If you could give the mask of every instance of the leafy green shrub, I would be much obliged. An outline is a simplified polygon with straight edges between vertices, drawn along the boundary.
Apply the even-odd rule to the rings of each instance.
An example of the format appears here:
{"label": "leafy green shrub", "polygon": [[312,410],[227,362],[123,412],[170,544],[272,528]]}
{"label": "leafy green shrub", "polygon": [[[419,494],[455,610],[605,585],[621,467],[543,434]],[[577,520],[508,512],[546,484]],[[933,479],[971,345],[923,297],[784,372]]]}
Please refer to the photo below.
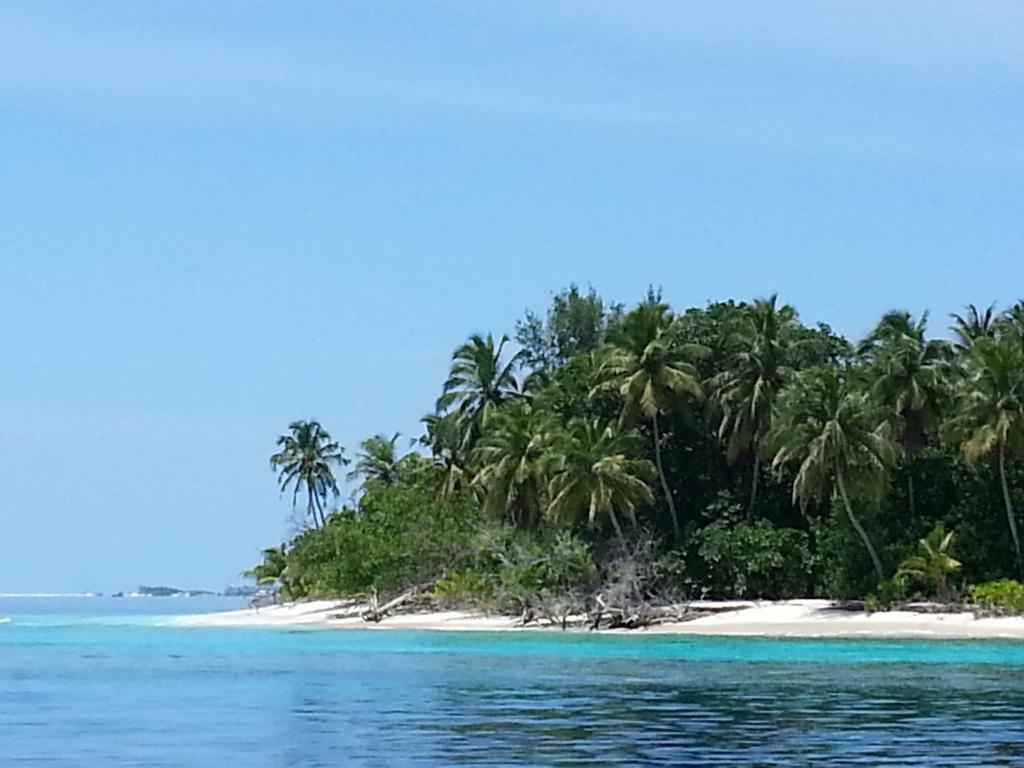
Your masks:
{"label": "leafy green shrub", "polygon": [[[850,523],[841,503],[832,501],[827,514],[812,522],[812,533],[820,563],[821,586],[826,596],[839,599],[862,598],[873,593],[878,584],[878,579],[863,543]],[[868,530],[875,530],[878,516],[867,509],[863,509],[862,522]],[[885,541],[875,542],[880,548],[884,547]],[[906,548],[902,545],[900,551]]]}
{"label": "leafy green shrub", "polygon": [[295,539],[289,553],[288,573],[310,596],[326,596],[364,594],[372,590],[391,591],[430,582],[448,569],[457,568],[471,558],[481,515],[477,506],[464,500],[442,500],[427,489],[398,484],[371,488],[361,498],[358,511],[344,510],[331,516],[323,528],[306,531]]}
{"label": "leafy green shrub", "polygon": [[470,564],[450,571],[436,581],[433,595],[446,604],[454,606],[470,606],[507,612],[564,617],[568,614],[584,610],[598,582],[598,569],[585,542],[571,533],[563,532],[548,538],[507,527],[484,529],[474,542],[475,552]]}
{"label": "leafy green shrub", "polygon": [[890,610],[895,604],[906,599],[906,585],[904,579],[890,579],[878,583],[874,591],[865,599],[865,610],[869,613]]}
{"label": "leafy green shrub", "polygon": [[971,601],[985,608],[1008,609],[1016,613],[1024,613],[1024,585],[1017,581],[1008,579],[1004,579],[971,586],[970,591]]}
{"label": "leafy green shrub", "polygon": [[655,558],[652,564],[651,573],[651,585],[657,592],[673,598],[681,599],[688,593],[693,581],[688,577],[688,560],[685,552],[678,550],[668,550]]}
{"label": "leafy green shrub", "polygon": [[468,568],[450,572],[441,577],[434,585],[433,596],[446,605],[461,606],[469,605],[486,607],[494,602],[496,591],[496,580],[494,574]]}
{"label": "leafy green shrub", "polygon": [[732,524],[727,520],[718,520],[700,530],[696,536],[697,550],[707,569],[706,582],[712,593],[724,596],[779,598],[807,596],[810,588],[812,564],[807,533],[789,528],[776,528],[766,521]]}
{"label": "leafy green shrub", "polygon": [[598,581],[598,569],[585,542],[570,532],[562,532],[549,542],[540,542],[514,549],[499,572],[497,595],[502,608],[528,612],[554,600],[569,600],[582,606]]}

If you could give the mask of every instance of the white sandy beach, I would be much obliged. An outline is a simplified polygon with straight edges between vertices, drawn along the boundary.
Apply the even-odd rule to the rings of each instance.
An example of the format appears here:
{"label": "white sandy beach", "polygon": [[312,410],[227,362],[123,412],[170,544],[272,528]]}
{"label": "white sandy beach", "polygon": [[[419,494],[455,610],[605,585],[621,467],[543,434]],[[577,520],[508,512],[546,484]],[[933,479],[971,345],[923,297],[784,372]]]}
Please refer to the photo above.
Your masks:
{"label": "white sandy beach", "polygon": [[[867,613],[839,609],[827,600],[695,602],[690,607],[721,610],[717,614],[691,620],[664,623],[638,630],[601,630],[605,632],[675,635],[790,637],[847,637],[961,639],[1024,639],[1024,617],[1002,618],[976,618],[971,612],[930,614],[902,611]],[[545,622],[533,622],[523,627],[518,617],[486,615],[459,611],[442,611],[399,613],[378,623],[365,622],[360,615],[363,606],[340,601],[308,601],[261,608],[185,617],[178,620],[179,625],[198,627],[284,627],[390,629],[453,631],[558,631],[557,627]]]}

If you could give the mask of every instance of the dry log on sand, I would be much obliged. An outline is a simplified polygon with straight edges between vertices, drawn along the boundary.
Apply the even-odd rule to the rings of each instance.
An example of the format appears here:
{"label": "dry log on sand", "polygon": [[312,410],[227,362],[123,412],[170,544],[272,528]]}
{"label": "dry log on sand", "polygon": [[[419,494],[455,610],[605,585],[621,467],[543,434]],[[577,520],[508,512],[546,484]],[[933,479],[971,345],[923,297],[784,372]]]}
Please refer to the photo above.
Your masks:
{"label": "dry log on sand", "polygon": [[419,585],[409,589],[382,605],[378,605],[378,596],[376,592],[372,593],[366,609],[360,614],[364,621],[378,623],[390,613],[411,602],[420,595],[423,585]]}

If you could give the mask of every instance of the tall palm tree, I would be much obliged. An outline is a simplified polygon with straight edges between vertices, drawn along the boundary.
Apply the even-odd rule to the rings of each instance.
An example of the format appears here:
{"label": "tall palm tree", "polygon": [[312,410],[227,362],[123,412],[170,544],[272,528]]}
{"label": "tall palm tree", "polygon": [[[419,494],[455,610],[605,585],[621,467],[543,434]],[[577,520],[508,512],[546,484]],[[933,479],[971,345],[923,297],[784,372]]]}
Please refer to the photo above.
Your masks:
{"label": "tall palm tree", "polygon": [[328,495],[337,496],[339,492],[336,479],[331,469],[332,465],[343,467],[349,463],[340,445],[332,440],[329,433],[316,421],[297,421],[289,424],[289,434],[279,436],[276,442],[279,451],[270,457],[271,468],[278,471],[278,483],[283,493],[290,485],[293,489],[293,507],[296,503],[300,489],[304,488],[307,495],[307,513],[318,528],[326,522],[324,508]]}
{"label": "tall palm tree", "polygon": [[624,515],[635,527],[637,508],[654,502],[649,484],[656,470],[648,460],[631,458],[638,448],[639,436],[634,432],[623,432],[612,426],[604,426],[597,420],[573,419],[565,432],[560,435],[553,455],[552,478],[549,485],[550,502],[547,513],[553,518],[574,521],[584,519],[590,526],[600,526],[607,519],[622,542],[625,538],[619,515]]}
{"label": "tall palm tree", "polygon": [[975,304],[968,304],[964,314],[954,313],[950,316],[954,321],[951,329],[957,338],[957,347],[963,351],[969,350],[978,339],[994,338],[995,328],[994,304],[981,311]]}
{"label": "tall palm tree", "polygon": [[751,517],[756,503],[762,456],[779,395],[795,374],[789,363],[789,351],[793,329],[796,325],[796,311],[789,305],[777,306],[777,293],[768,299],[757,299],[752,306],[741,314],[739,322],[731,334],[733,347],[730,355],[729,368],[712,379],[710,385],[715,402],[721,414],[717,436],[727,445],[727,457],[731,461],[748,452],[753,456],[753,469],[747,516]]}
{"label": "tall palm tree", "polygon": [[[907,312],[890,312],[885,315],[878,325],[860,346],[859,352],[867,367],[870,395],[887,410],[886,417],[903,452],[911,458],[921,452],[937,434],[950,393],[952,350],[948,342],[926,339],[927,312],[915,321]],[[908,499],[911,515],[915,508],[913,474],[907,469]]]}
{"label": "tall palm tree", "polygon": [[948,437],[959,444],[966,459],[971,463],[995,455],[997,463],[1005,509],[1020,577],[1024,580],[1024,565],[1015,514],[1007,479],[1006,466],[1008,457],[1024,452],[1024,348],[1007,338],[977,341],[971,348],[966,363],[967,378],[961,393],[955,415],[947,424]]}
{"label": "tall palm tree", "polygon": [[514,373],[523,358],[522,350],[504,361],[504,349],[509,340],[504,334],[496,344],[492,335],[485,336],[473,335],[467,343],[459,347],[453,354],[451,370],[437,404],[438,412],[453,408],[460,414],[465,431],[464,446],[468,448],[481,433],[487,422],[496,410],[519,396],[519,384]]}
{"label": "tall palm tree", "polygon": [[439,494],[442,498],[450,498],[467,485],[470,475],[469,462],[464,445],[465,428],[460,414],[456,412],[442,414],[430,414],[422,419],[427,431],[420,439],[421,444],[430,448],[434,463],[441,471]]}
{"label": "tall palm tree", "polygon": [[490,421],[475,450],[476,463],[481,467],[473,481],[483,497],[485,509],[496,515],[505,515],[515,524],[530,528],[538,522],[543,509],[547,480],[546,470],[553,432],[557,427],[551,417],[525,403],[515,403],[496,413]]}
{"label": "tall palm tree", "polygon": [[707,352],[701,345],[673,343],[670,332],[673,319],[668,306],[654,301],[648,301],[627,315],[609,335],[611,343],[604,351],[600,371],[603,382],[592,394],[596,395],[608,384],[617,389],[622,399],[620,425],[625,425],[639,415],[651,421],[657,472],[670,514],[674,534],[678,536],[680,529],[674,499],[665,474],[662,458],[659,416],[671,410],[684,407],[688,400],[701,401],[705,397],[698,372],[691,361]]}
{"label": "tall palm tree", "polygon": [[397,454],[397,442],[401,435],[396,432],[390,439],[379,433],[361,442],[354,470],[348,474],[347,479],[351,481],[362,477],[364,488],[371,485],[391,485],[399,480],[399,465],[401,461]]}
{"label": "tall palm tree", "polygon": [[869,494],[879,494],[884,487],[888,470],[894,460],[896,448],[879,427],[881,410],[865,395],[852,390],[837,367],[825,367],[806,371],[798,377],[796,385],[782,398],[773,441],[777,447],[773,467],[792,465],[798,467],[792,490],[793,501],[803,506],[810,501],[819,501],[839,495],[849,520],[867,549],[879,582],[885,579],[883,568],[871,540],[853,509],[849,489],[856,485]]}

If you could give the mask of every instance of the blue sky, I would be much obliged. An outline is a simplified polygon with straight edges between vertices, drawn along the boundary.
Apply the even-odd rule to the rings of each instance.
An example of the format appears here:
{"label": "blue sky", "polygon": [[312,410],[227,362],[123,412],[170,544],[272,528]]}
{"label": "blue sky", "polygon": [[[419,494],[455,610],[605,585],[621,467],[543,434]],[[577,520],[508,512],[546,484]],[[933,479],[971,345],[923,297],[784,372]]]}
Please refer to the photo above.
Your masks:
{"label": "blue sky", "polygon": [[221,588],[289,530],[290,503],[279,497],[267,461],[275,436],[293,419],[317,417],[348,447],[373,432],[416,434],[442,383],[450,351],[471,332],[510,331],[525,308],[543,309],[552,292],[572,281],[592,285],[608,298],[633,302],[653,282],[678,307],[778,292],[810,321],[827,320],[846,335],[859,336],[887,308],[931,309],[937,327],[965,303],[1010,302],[1024,292],[1024,137],[1024,7],[1018,3],[853,3],[355,2],[63,3],[28,0],[0,7],[0,591],[130,589],[142,582]]}

